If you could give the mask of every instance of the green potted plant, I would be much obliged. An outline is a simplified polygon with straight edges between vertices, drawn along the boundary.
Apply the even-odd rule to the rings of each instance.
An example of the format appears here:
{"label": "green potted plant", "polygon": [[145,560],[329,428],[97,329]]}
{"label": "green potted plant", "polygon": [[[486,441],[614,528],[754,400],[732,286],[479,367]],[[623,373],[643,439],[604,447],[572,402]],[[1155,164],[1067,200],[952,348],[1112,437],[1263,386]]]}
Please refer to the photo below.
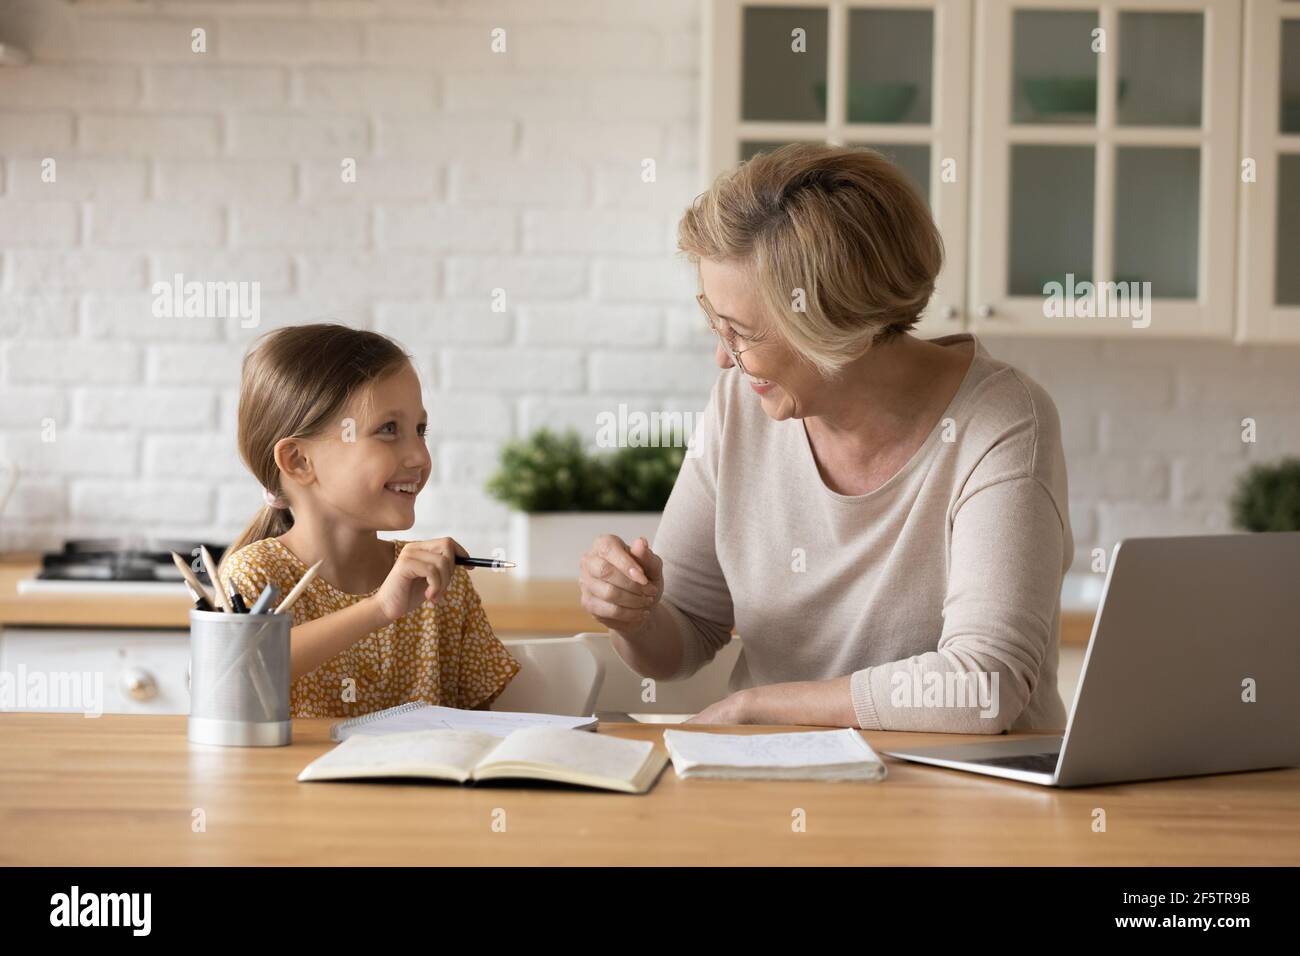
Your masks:
{"label": "green potted plant", "polygon": [[1256,532],[1273,531],[1300,531],[1300,458],[1289,457],[1272,464],[1257,464],[1239,478],[1231,503],[1233,525],[1242,530]]}
{"label": "green potted plant", "polygon": [[502,449],[499,467],[486,484],[488,494],[512,508],[509,558],[517,562],[522,576],[537,578],[576,578],[578,560],[598,535],[612,533],[629,542],[642,535],[652,542],[664,506],[688,449],[671,445],[622,447],[609,453],[590,454],[575,430],[559,434],[543,428],[526,439],[507,443]]}

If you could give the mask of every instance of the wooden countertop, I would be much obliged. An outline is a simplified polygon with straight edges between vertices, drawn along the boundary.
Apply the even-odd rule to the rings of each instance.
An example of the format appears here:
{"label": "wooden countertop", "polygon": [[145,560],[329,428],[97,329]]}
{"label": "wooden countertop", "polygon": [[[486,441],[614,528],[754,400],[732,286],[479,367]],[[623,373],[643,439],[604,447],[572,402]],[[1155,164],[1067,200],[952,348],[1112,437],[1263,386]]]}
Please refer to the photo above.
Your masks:
{"label": "wooden countertop", "polygon": [[[637,796],[562,788],[392,783],[296,783],[297,772],[330,747],[327,719],[297,719],[290,747],[228,748],[189,744],[184,716],[154,716],[0,713],[0,865],[122,865],[409,864],[1150,865],[1300,865],[1300,768],[1068,790],[1057,790],[886,759],[890,776],[881,784],[679,780],[669,764],[650,794]],[[922,741],[929,744],[971,737],[887,732],[863,732],[876,751]],[[661,742],[662,725],[602,724],[600,732]],[[1107,811],[1107,833],[1092,832],[1093,812],[1099,806]],[[806,813],[806,833],[793,833],[790,815],[798,807]],[[491,831],[494,808],[506,810],[507,833]],[[709,728],[750,733],[808,728]],[[205,832],[191,830],[196,809],[204,812]]]}
{"label": "wooden countertop", "polygon": [[[39,625],[74,627],[188,628],[188,602],[182,597],[70,597],[65,595],[17,594],[17,582],[33,575],[39,566],[39,557],[28,554],[0,558],[0,626]],[[527,580],[503,572],[475,569],[472,576],[489,620],[497,632],[569,635],[605,629],[580,607],[577,581]],[[1079,612],[1062,613],[1061,637],[1063,645],[1086,645],[1091,633],[1094,614]]]}
{"label": "wooden countertop", "polygon": [[[52,594],[18,594],[17,582],[33,576],[40,564],[37,555],[19,555],[0,558],[0,626],[33,625],[188,629],[189,602],[182,596],[75,596]],[[471,575],[493,627],[500,632],[552,633],[570,635],[586,631],[605,630],[580,607],[578,581],[525,580],[507,573],[475,568]]]}

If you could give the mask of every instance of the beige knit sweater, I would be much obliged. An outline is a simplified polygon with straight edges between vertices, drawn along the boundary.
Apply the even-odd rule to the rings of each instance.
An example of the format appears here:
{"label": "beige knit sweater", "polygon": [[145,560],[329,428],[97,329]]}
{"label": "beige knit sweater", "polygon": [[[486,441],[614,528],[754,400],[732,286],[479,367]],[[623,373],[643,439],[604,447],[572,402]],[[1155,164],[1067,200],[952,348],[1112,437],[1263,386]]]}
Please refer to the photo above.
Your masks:
{"label": "beige knit sweater", "polygon": [[[736,368],[722,372],[696,431],[694,450],[677,479],[653,545],[664,562],[666,604],[683,645],[683,662],[674,680],[693,674],[729,641],[733,626],[744,642],[730,689],[788,681],[824,680],[850,675],[854,710],[861,728],[990,734],[1010,730],[1063,729],[1066,715],[1057,687],[1061,582],[1074,554],[1058,414],[1048,394],[1024,374],[994,359],[976,339],[973,362],[940,423],[910,460],[886,484],[863,496],[845,496],[828,489],[820,475],[801,420],[771,421]],[[934,340],[946,346],[970,341],[974,336],[959,333]]]}

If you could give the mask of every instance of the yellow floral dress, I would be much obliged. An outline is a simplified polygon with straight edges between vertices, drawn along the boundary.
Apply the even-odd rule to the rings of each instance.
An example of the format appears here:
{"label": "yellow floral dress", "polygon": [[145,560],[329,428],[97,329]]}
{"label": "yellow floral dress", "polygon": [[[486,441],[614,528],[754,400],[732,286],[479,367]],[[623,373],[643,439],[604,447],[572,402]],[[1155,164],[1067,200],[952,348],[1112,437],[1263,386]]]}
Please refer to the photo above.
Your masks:
{"label": "yellow floral dress", "polygon": [[[467,709],[491,704],[522,667],[495,636],[465,568],[457,566],[451,582],[435,604],[426,602],[396,621],[372,632],[291,684],[290,711],[295,717],[344,717],[357,716],[415,700]],[[250,608],[268,583],[277,584],[283,597],[308,569],[279,539],[271,537],[249,544],[223,561],[220,573],[229,593],[232,584]],[[291,611],[295,627],[345,608],[370,596],[340,591],[318,576],[295,603]],[[395,559],[406,542],[394,541]]]}

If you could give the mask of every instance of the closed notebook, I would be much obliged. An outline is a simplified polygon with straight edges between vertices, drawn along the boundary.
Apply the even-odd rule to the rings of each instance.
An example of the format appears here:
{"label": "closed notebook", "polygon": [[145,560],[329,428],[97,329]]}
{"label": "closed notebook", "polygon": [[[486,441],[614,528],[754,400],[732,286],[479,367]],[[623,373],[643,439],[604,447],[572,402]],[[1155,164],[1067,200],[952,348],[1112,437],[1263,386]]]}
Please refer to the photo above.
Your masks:
{"label": "closed notebook", "polygon": [[549,781],[633,793],[648,792],[667,762],[667,756],[652,743],[553,727],[532,727],[514,731],[504,738],[481,732],[453,730],[424,730],[374,736],[358,732],[307,766],[296,779],[303,782],[386,778],[420,778],[458,782],[510,779]]}
{"label": "closed notebook", "polygon": [[698,777],[740,779],[863,781],[882,781],[887,774],[886,767],[863,737],[852,729],[771,734],[722,734],[675,730],[665,730],[664,741],[678,776],[684,778]]}
{"label": "closed notebook", "polygon": [[337,723],[331,726],[331,740],[342,741],[357,732],[374,735],[437,729],[474,731],[503,737],[518,729],[538,726],[557,727],[580,730],[594,730],[599,723],[595,716],[561,716],[549,714],[469,710],[431,705],[418,700]]}

